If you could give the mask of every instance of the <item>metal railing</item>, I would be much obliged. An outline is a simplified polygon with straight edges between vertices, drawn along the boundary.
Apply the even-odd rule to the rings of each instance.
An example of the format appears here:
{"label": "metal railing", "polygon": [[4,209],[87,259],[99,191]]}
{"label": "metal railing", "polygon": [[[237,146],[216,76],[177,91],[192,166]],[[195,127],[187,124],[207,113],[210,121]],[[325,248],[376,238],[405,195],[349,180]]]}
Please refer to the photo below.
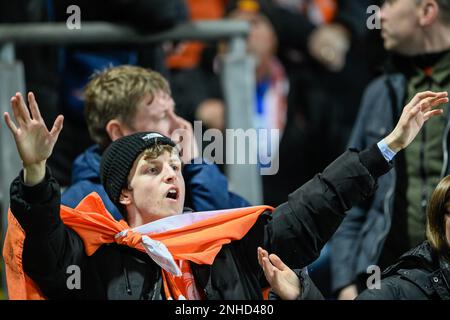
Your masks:
{"label": "metal railing", "polygon": [[[254,103],[254,62],[246,53],[246,37],[249,31],[249,26],[246,22],[221,20],[217,21],[201,21],[179,25],[172,29],[164,32],[148,35],[142,34],[127,26],[119,25],[103,22],[82,23],[81,29],[71,30],[63,23],[0,24],[0,113],[10,109],[9,100],[16,91],[25,92],[25,84],[24,69],[22,63],[15,60],[14,50],[16,45],[63,45],[114,44],[137,45],[157,43],[170,40],[174,41],[191,40],[208,41],[227,40],[229,44],[229,50],[222,67],[222,82],[227,108],[227,128],[234,129],[241,128],[245,130],[252,127],[252,107]],[[21,165],[12,136],[3,123],[0,127],[0,173],[1,177],[0,198],[2,205],[3,236],[5,235],[6,219],[6,209],[9,205],[9,185],[21,169]],[[253,204],[260,204],[262,200],[262,192],[261,179],[256,165],[228,165],[226,170],[229,181],[230,189],[244,197]]]}
{"label": "metal railing", "polygon": [[224,39],[244,39],[250,30],[247,22],[240,21],[215,20],[217,21],[200,21],[181,24],[169,30],[155,34],[143,34],[138,32],[132,28],[127,26],[104,22],[87,22],[82,24],[80,29],[70,30],[65,23],[37,23],[15,24],[0,24],[0,43],[9,43],[30,45],[34,44],[65,45],[96,44],[147,44],[173,40],[189,40],[210,41]]}

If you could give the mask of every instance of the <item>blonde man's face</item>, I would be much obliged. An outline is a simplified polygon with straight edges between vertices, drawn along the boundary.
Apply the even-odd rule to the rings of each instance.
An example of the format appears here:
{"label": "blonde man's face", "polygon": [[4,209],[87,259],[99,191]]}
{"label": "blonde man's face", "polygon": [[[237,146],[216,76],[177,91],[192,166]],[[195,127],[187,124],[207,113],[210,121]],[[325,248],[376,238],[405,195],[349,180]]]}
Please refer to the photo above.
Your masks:
{"label": "blonde man's face", "polygon": [[150,94],[145,95],[138,103],[135,117],[131,122],[124,130],[125,135],[133,134],[137,132],[154,131],[170,137],[172,132],[177,128],[176,116],[174,111],[175,105],[174,101],[170,95],[162,91],[158,91],[155,95],[153,101]]}

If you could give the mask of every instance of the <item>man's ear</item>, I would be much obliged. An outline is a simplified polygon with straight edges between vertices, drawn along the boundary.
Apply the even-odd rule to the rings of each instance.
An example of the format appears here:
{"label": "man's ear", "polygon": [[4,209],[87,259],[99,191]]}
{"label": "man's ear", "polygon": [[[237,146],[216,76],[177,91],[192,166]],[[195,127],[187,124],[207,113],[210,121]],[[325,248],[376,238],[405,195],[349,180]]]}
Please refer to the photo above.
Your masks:
{"label": "man's ear", "polygon": [[420,15],[419,22],[421,26],[428,26],[434,23],[438,17],[440,8],[436,1],[437,0],[424,0],[420,6],[421,13]]}
{"label": "man's ear", "polygon": [[111,141],[115,141],[120,138],[126,135],[124,131],[124,127],[122,123],[118,120],[116,119],[112,119],[107,123],[106,127],[106,131]]}
{"label": "man's ear", "polygon": [[132,199],[131,194],[131,190],[126,189],[122,189],[119,199],[119,201],[123,206],[127,206],[127,205],[131,204]]}

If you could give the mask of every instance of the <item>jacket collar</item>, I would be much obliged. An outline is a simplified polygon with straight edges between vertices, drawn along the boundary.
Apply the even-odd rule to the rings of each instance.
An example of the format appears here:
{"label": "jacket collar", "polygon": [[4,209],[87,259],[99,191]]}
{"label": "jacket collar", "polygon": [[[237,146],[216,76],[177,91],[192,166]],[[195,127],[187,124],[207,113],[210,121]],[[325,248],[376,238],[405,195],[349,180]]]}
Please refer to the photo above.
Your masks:
{"label": "jacket collar", "polygon": [[100,184],[100,174],[99,176],[100,169],[101,153],[100,149],[98,145],[94,145],[90,147],[83,153],[76,158],[73,164],[72,175],[72,184],[76,183],[83,180],[94,180]]}
{"label": "jacket collar", "polygon": [[450,271],[449,264],[441,258],[440,259],[427,241],[424,241],[423,243],[403,254],[395,264],[386,269],[383,273],[383,277],[387,277],[396,274],[400,275],[419,286],[429,297],[437,292],[441,299],[450,299]]}

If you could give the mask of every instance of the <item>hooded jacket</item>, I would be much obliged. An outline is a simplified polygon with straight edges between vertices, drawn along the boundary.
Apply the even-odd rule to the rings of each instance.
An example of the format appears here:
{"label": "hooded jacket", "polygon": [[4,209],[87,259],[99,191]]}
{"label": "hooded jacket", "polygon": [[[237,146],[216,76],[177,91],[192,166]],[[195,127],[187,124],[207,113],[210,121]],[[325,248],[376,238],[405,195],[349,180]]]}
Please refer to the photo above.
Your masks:
{"label": "hooded jacket", "polygon": [[[206,211],[242,207],[246,207],[250,205],[246,200],[235,194],[228,191],[228,183],[226,178],[219,170],[216,165],[204,162],[200,164],[186,164],[183,168],[183,174],[186,186],[186,201],[185,206],[194,209],[194,211]],[[72,208],[76,207],[82,199],[92,192],[95,192],[99,194],[108,211],[118,220],[122,219],[122,215],[108,197],[100,181],[100,169],[101,153],[97,144],[87,149],[84,153],[77,157],[74,163],[72,173],[72,185],[62,194],[61,203]]]}

